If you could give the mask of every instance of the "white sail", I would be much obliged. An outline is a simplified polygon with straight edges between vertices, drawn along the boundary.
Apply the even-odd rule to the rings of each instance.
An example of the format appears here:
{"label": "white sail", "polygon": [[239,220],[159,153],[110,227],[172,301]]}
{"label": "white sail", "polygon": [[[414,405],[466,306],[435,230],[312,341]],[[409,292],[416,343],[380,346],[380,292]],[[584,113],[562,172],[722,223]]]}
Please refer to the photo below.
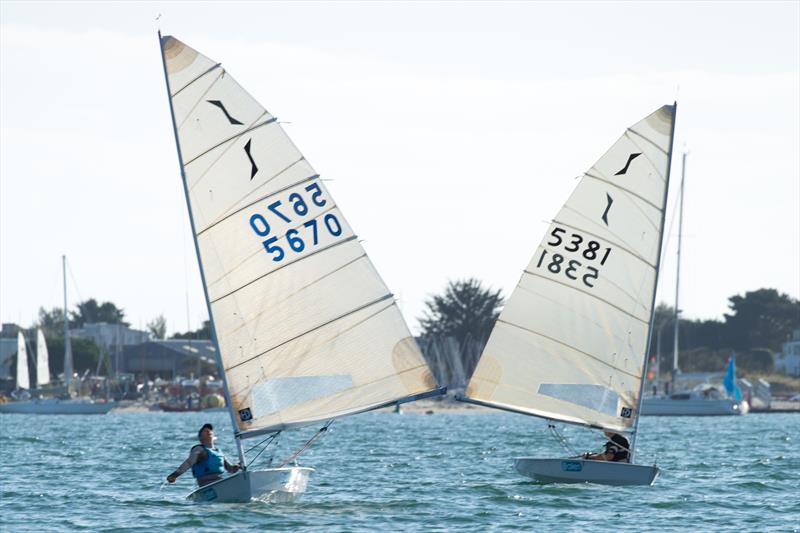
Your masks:
{"label": "white sail", "polygon": [[661,243],[675,111],[675,106],[664,106],[633,126],[585,173],[563,208],[559,211],[499,317],[465,393],[468,398],[489,405],[557,420],[621,431],[629,430],[636,420],[650,326]]}
{"label": "white sail", "polygon": [[36,378],[37,386],[41,386],[50,383],[49,360],[48,351],[45,338],[42,329],[37,329],[37,361]]}
{"label": "white sail", "polygon": [[26,343],[22,332],[18,331],[18,338],[17,362],[16,379],[16,385],[18,389],[30,389],[30,384],[28,362]]}
{"label": "white sail", "polygon": [[252,98],[220,65],[168,35],[161,40],[184,178],[209,306],[237,424],[244,437],[270,430],[311,423],[373,408],[436,388],[434,381],[394,301],[321,179],[287,136],[274,117]]}

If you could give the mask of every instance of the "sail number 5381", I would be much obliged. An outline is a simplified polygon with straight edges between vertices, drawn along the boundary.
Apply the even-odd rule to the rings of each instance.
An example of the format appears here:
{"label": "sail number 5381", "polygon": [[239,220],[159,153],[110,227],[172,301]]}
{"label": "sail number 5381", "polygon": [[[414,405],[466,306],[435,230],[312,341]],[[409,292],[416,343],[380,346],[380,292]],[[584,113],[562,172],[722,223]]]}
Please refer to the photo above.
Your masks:
{"label": "sail number 5381", "polygon": [[[281,262],[286,256],[285,247],[278,244],[279,239],[284,238],[290,250],[296,253],[300,253],[306,249],[307,243],[311,246],[316,246],[319,242],[319,229],[317,218],[312,218],[301,225],[305,230],[305,241],[299,229],[294,228],[288,229],[282,236],[274,235],[270,237],[272,230],[268,218],[260,213],[254,213],[249,220],[252,230],[260,237],[269,237],[261,242],[267,253],[272,254],[272,261]],[[287,207],[281,199],[268,204],[267,209],[272,214],[271,219],[277,218],[286,223],[296,222],[309,214],[309,206],[301,194],[293,191],[286,200]],[[342,235],[342,227],[336,216],[332,213],[326,213],[322,218],[322,224],[331,236],[336,237]],[[310,200],[316,207],[323,207],[328,203],[322,196],[322,192],[318,183],[312,183],[304,188],[310,195]]]}
{"label": "sail number 5381", "polygon": [[601,255],[601,245],[598,241],[585,239],[582,235],[573,232],[569,234],[564,228],[556,227],[549,233],[553,239],[548,241],[547,245],[553,247],[560,247],[571,254],[578,254],[580,259],[571,259],[560,253],[549,252],[547,249],[543,249],[535,268],[546,268],[550,273],[557,274],[562,273],[571,280],[581,279],[582,283],[590,288],[594,287],[593,281],[599,278],[599,268],[586,263],[593,262],[599,259],[599,265],[604,265],[610,254],[612,248],[606,247]]}

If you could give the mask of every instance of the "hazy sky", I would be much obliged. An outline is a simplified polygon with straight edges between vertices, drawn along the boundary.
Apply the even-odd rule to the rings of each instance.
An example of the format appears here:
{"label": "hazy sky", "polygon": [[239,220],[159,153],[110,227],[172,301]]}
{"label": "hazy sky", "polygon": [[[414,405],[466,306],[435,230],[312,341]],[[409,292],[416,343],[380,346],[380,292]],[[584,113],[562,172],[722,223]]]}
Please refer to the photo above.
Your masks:
{"label": "hazy sky", "polygon": [[[164,313],[170,332],[198,327],[206,314],[179,173],[156,32],[159,27],[219,62],[284,125],[289,135],[324,179],[414,329],[427,296],[440,291],[448,280],[474,276],[509,295],[553,217],[581,175],[631,125],[660,106],[679,100],[668,223],[673,220],[682,146],[689,147],[685,206],[681,306],[689,318],[720,318],[731,295],[768,286],[800,298],[800,2],[621,3],[234,3],[44,3],[3,1],[0,10],[0,320],[30,325],[41,307],[61,306],[60,255],[68,256],[70,303],[92,297],[121,305],[135,328]],[[674,302],[676,220],[665,251],[658,301]]]}

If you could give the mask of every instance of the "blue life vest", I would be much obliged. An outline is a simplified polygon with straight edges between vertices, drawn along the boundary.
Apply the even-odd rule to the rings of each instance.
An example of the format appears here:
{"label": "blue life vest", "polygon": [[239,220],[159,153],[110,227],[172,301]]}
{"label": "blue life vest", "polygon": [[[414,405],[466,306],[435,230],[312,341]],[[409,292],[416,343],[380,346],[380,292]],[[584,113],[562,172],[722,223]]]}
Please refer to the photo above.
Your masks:
{"label": "blue life vest", "polygon": [[216,450],[203,445],[206,455],[205,459],[192,465],[192,473],[195,478],[213,474],[222,474],[224,471],[224,455]]}

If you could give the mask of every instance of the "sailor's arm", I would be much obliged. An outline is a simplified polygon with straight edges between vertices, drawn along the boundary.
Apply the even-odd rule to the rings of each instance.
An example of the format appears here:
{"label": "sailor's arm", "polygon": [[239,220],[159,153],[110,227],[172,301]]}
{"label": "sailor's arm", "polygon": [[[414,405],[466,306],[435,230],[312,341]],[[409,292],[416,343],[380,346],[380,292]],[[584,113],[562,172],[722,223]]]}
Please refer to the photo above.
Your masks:
{"label": "sailor's arm", "polygon": [[174,472],[167,476],[167,481],[172,483],[182,474],[203,458],[204,452],[202,446],[194,446],[191,451],[189,456]]}

